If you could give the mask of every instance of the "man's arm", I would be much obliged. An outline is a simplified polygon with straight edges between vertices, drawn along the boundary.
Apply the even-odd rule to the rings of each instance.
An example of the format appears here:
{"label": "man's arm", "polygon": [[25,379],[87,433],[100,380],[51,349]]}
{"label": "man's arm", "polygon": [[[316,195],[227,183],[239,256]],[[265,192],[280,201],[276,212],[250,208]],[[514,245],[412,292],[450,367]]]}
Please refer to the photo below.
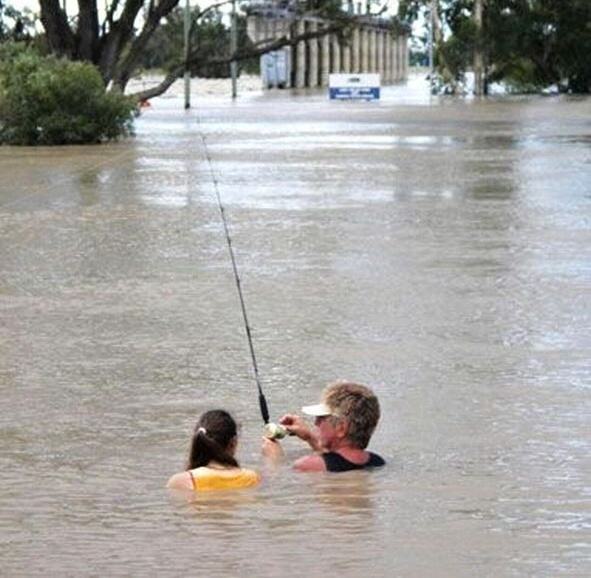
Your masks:
{"label": "man's arm", "polygon": [[273,440],[263,437],[262,446],[262,453],[266,460],[270,465],[276,465],[282,461],[284,457],[284,453],[283,449],[281,445],[277,440]]}

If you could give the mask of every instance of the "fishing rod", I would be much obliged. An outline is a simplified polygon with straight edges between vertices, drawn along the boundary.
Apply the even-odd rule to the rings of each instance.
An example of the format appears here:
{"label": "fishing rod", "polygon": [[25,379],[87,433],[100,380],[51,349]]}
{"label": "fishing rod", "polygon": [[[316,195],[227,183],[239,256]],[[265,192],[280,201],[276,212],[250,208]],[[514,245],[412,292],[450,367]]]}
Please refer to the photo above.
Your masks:
{"label": "fishing rod", "polygon": [[258,399],[261,415],[265,425],[265,432],[266,436],[272,439],[280,439],[286,435],[285,429],[281,426],[269,422],[269,412],[267,402],[261,386],[257,362],[244,298],[242,290],[241,280],[239,275],[224,206],[220,195],[218,181],[216,177],[204,134],[200,131],[200,136],[203,144],[203,148],[210,171],[219,210],[223,224],[224,232],[232,266],[233,275],[239,298],[242,314],[243,322],[248,343],[252,364],[254,378],[258,392]]}

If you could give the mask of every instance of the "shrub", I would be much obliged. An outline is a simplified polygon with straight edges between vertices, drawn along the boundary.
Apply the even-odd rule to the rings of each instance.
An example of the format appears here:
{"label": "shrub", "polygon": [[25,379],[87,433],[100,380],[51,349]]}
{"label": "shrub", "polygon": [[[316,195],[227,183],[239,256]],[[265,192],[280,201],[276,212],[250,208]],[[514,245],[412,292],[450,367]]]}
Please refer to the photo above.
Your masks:
{"label": "shrub", "polygon": [[29,48],[9,43],[0,49],[0,142],[5,144],[26,145],[52,145],[96,143],[131,134],[135,103],[129,98],[117,93],[107,93],[100,74],[92,64],[73,62],[53,57],[43,57]]}

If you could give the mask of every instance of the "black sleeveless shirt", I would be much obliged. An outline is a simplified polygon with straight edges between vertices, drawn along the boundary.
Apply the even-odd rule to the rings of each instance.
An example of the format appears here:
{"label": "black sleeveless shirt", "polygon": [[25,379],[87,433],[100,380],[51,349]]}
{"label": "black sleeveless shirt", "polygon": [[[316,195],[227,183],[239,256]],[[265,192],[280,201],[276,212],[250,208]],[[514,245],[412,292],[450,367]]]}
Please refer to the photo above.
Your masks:
{"label": "black sleeveless shirt", "polygon": [[321,456],[325,463],[327,471],[332,472],[342,472],[361,469],[366,469],[383,466],[386,463],[383,458],[373,452],[369,452],[370,456],[369,460],[364,464],[356,464],[348,460],[336,452],[328,452],[321,454]]}

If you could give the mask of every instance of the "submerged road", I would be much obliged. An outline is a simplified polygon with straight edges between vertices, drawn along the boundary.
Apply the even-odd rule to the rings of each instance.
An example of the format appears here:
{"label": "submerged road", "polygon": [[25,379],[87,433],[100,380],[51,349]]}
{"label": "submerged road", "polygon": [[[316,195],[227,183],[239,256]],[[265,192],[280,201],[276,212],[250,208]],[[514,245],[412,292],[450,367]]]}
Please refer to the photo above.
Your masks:
{"label": "submerged road", "polygon": [[[252,95],[233,104],[222,98],[197,99],[195,108],[185,114],[178,99],[159,99],[138,119],[136,139],[98,147],[0,148],[0,386],[3,410],[0,416],[0,567],[6,576],[258,576],[422,577],[587,576],[590,570],[589,527],[591,300],[591,100],[579,98],[520,98],[482,101],[430,100],[421,82],[385,90],[382,103],[328,103],[322,93]],[[200,136],[205,136],[229,220],[265,392],[274,418],[315,400],[326,381],[345,377],[372,385],[380,397],[383,416],[371,446],[391,462],[383,472],[299,477],[286,467],[267,473],[260,489],[180,503],[163,490],[167,477],[182,467],[192,427],[200,411],[218,406],[230,409],[241,423],[240,462],[259,468],[260,420],[246,341],[211,178]],[[284,442],[292,459],[303,452],[295,439]]]}

